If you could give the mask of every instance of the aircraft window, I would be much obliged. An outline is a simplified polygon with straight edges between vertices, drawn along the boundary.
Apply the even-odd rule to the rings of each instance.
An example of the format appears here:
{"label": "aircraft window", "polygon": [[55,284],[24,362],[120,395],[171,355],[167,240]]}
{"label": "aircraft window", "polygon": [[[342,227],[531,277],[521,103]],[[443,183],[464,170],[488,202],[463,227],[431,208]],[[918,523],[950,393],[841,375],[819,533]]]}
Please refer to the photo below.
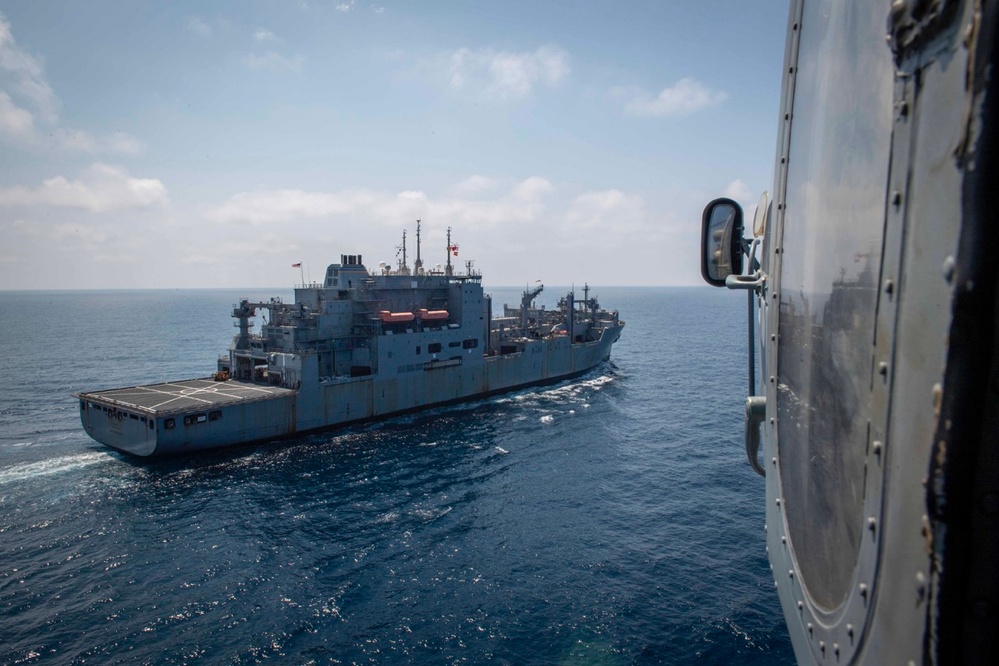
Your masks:
{"label": "aircraft window", "polygon": [[892,118],[892,67],[890,49],[885,49],[880,6],[843,4],[829,13],[825,3],[809,3],[803,17],[790,143],[780,289],[777,405],[781,487],[792,549],[803,585],[819,606],[833,611],[847,600],[863,534],[863,501],[877,288],[883,238],[884,188],[887,179]]}

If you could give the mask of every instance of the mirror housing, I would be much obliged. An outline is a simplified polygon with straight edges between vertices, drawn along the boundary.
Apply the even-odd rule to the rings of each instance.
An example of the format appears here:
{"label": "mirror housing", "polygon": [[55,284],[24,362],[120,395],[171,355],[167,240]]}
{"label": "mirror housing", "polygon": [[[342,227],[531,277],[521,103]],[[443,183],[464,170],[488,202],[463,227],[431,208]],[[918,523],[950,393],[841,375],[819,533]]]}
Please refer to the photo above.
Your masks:
{"label": "mirror housing", "polygon": [[712,201],[706,206],[702,217],[701,256],[701,270],[703,278],[710,285],[723,288],[728,275],[740,275],[743,270],[743,249],[742,245],[743,227],[743,212],[741,206],[730,198],[719,198]]}

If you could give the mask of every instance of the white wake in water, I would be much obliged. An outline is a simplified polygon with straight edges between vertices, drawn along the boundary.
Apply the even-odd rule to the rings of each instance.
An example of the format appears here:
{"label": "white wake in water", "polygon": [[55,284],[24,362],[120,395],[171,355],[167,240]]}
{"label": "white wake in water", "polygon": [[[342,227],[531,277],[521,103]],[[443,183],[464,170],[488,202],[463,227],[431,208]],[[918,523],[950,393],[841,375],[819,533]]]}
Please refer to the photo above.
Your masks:
{"label": "white wake in water", "polygon": [[104,452],[88,452],[80,454],[59,457],[41,461],[16,465],[0,470],[0,487],[37,478],[57,475],[92,466],[99,463],[111,460]]}

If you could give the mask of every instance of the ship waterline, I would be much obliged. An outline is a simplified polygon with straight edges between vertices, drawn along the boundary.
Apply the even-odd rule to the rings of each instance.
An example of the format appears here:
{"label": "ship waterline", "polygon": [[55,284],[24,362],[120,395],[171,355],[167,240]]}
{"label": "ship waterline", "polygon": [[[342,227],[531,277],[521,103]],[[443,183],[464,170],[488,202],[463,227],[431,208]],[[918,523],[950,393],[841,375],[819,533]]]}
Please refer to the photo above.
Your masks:
{"label": "ship waterline", "polygon": [[[469,265],[463,275],[448,268],[426,272],[419,264],[412,270],[402,260],[395,270],[383,265],[369,273],[359,255],[341,255],[341,263],[329,265],[323,282],[297,286],[294,303],[241,301],[232,312],[238,332],[212,377],[76,394],[85,431],[94,439],[115,449],[139,456],[174,454],[289,437],[537,385],[553,383],[586,373],[608,357],[624,326],[616,311],[602,310],[587,288],[581,301],[570,291],[553,310],[534,305],[542,286],[525,291],[518,307],[504,306],[503,317],[493,317],[491,298],[483,293],[480,275]],[[268,311],[258,334],[251,333],[251,320],[258,310]]]}

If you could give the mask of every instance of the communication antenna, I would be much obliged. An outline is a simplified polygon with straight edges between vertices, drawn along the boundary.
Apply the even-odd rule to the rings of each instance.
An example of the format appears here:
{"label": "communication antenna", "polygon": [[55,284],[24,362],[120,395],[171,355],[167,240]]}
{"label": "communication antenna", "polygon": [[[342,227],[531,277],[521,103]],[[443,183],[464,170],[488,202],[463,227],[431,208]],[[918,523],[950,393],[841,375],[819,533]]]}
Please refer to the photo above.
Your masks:
{"label": "communication antenna", "polygon": [[406,237],[407,233],[405,229],[403,231],[401,248],[402,258],[400,266],[400,269],[407,269],[407,258]]}
{"label": "communication antenna", "polygon": [[421,237],[421,220],[417,218],[416,241],[416,247],[417,255],[414,267],[414,273],[418,275],[423,274],[423,264],[420,253],[421,243],[420,239]]}

